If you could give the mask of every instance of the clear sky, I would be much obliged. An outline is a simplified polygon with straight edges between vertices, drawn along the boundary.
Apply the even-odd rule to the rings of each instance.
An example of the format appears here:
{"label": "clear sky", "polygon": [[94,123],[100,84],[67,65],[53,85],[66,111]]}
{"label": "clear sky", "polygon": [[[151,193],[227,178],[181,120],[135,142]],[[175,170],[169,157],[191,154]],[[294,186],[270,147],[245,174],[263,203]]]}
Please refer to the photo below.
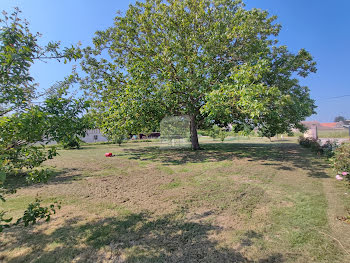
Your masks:
{"label": "clear sky", "polygon": [[[338,115],[342,115],[350,119],[350,96],[339,98],[333,98],[350,94],[350,85],[349,81],[350,71],[350,0],[335,0],[331,1],[321,0],[245,0],[248,9],[255,7],[270,11],[270,15],[278,15],[278,22],[283,26],[279,37],[280,43],[288,46],[291,51],[296,52],[301,48],[307,49],[314,57],[318,65],[318,72],[303,80],[302,84],[307,85],[311,90],[311,95],[318,105],[317,114],[307,119],[311,120],[316,119],[323,122],[330,122]],[[112,25],[115,14],[117,10],[125,11],[130,3],[134,4],[135,0],[0,0],[0,10],[11,11],[13,7],[18,6],[23,12],[22,16],[30,22],[32,31],[43,33],[42,42],[61,40],[63,46],[74,44],[81,40],[83,46],[90,44],[95,31],[107,28]],[[42,88],[50,87],[56,80],[61,80],[71,71],[71,65],[66,65],[55,62],[35,64],[32,70],[33,75]]]}

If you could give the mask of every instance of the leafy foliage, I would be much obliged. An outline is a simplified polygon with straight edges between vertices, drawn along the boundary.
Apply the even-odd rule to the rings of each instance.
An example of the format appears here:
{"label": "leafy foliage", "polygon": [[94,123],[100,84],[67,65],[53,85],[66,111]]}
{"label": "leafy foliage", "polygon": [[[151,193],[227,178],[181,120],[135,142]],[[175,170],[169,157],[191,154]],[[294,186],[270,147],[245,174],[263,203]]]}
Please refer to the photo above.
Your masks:
{"label": "leafy foliage", "polygon": [[115,142],[120,146],[124,140],[126,138],[120,135],[115,138]]}
{"label": "leafy foliage", "polygon": [[30,74],[30,68],[36,60],[53,59],[73,60],[81,56],[79,49],[74,47],[61,50],[58,42],[50,42],[45,47],[38,44],[39,33],[34,35],[29,31],[28,22],[19,19],[20,10],[16,9],[10,16],[4,11],[3,17],[0,21],[1,25],[0,36],[0,105],[2,105],[0,115],[0,161],[2,165],[2,170],[7,173],[17,169],[37,167],[44,161],[56,155],[56,150],[52,148],[46,149],[44,143],[36,144],[46,139],[47,143],[51,139],[60,140],[68,140],[81,133],[83,128],[78,117],[88,106],[85,102],[64,97],[67,88],[61,87],[56,94],[52,94],[45,101],[44,106],[34,106],[32,100],[37,98],[35,81]]}
{"label": "leafy foliage", "polygon": [[6,218],[5,214],[7,214],[3,211],[0,211],[0,234],[5,228],[9,228],[10,226],[10,224],[9,224],[12,220],[12,218]]}
{"label": "leafy foliage", "polygon": [[219,133],[219,137],[222,142],[224,141],[227,136],[227,132],[225,130],[221,129]]}
{"label": "leafy foliage", "polygon": [[215,138],[216,140],[217,136],[218,138],[221,130],[219,126],[215,125],[213,125],[209,131],[209,136],[213,138],[214,140]]}
{"label": "leafy foliage", "polygon": [[119,133],[115,134],[109,135],[108,139],[110,139],[107,141],[111,142],[116,143],[120,146],[127,137],[127,135],[122,133]]}
{"label": "leafy foliage", "polygon": [[47,159],[52,159],[57,153],[55,147],[46,147],[45,144],[51,141],[56,141],[61,142],[66,146],[75,147],[79,147],[79,140],[78,135],[83,136],[88,125],[84,118],[79,116],[86,110],[89,104],[80,99],[76,100],[62,97],[52,96],[44,101],[44,106],[33,106],[25,111],[6,116],[0,118],[0,136],[2,139],[0,142],[0,161],[7,164],[6,167],[7,172],[11,172],[15,169],[20,169],[24,168],[31,169],[38,166]]}
{"label": "leafy foliage", "polygon": [[[101,125],[105,133],[121,129],[133,134],[150,130],[157,130],[160,122],[165,116],[189,115],[191,119],[191,127],[192,149],[198,149],[197,128],[206,128],[214,123],[224,128],[228,123],[236,123],[238,128],[244,129],[245,125],[257,127],[267,136],[289,131],[293,128],[301,128],[299,122],[314,112],[314,101],[310,98],[308,88],[300,86],[298,80],[293,76],[306,77],[311,72],[316,72],[315,63],[310,54],[302,48],[296,55],[289,52],[286,46],[277,46],[276,38],[281,26],[275,23],[276,18],[259,9],[246,10],[240,0],[148,0],[130,5],[126,13],[117,15],[113,26],[104,31],[98,31],[93,41],[94,47],[86,48],[82,67],[88,76],[82,81],[82,85],[95,100],[98,113],[101,117]],[[103,54],[109,54],[108,59]]]}
{"label": "leafy foliage", "polygon": [[311,138],[307,138],[303,136],[300,136],[298,140],[299,144],[305,148],[309,148],[313,151],[320,155],[322,155],[328,158],[332,158],[335,154],[336,149],[339,147],[338,143],[335,141],[328,141],[321,145],[321,144],[320,140],[315,139]]}
{"label": "leafy foliage", "polygon": [[35,224],[36,224],[38,220],[44,219],[45,221],[49,221],[52,215],[56,213],[56,210],[61,208],[61,204],[60,203],[56,201],[52,204],[51,204],[47,207],[45,207],[41,206],[41,204],[42,200],[38,199],[36,199],[34,203],[30,203],[27,208],[24,212],[23,216],[18,219],[14,224],[10,222],[14,219],[10,218],[6,218],[5,214],[7,214],[3,211],[0,212],[0,233],[6,228],[16,225],[24,224],[24,226],[28,226],[30,224],[34,225]]}
{"label": "leafy foliage", "polygon": [[86,129],[90,128],[90,124],[89,119],[81,115],[86,112],[89,107],[90,103],[82,98],[76,99],[64,96],[67,95],[67,87],[65,87],[60,89],[56,94],[53,94],[45,100],[45,104],[43,110],[46,114],[48,122],[48,128],[47,132],[49,138],[62,144],[66,148],[80,148],[80,141],[79,136],[84,137]]}
{"label": "leafy foliage", "polygon": [[340,121],[345,122],[346,120],[344,116],[337,116],[336,118],[335,116],[334,122],[339,122]]}
{"label": "leafy foliage", "polygon": [[56,213],[56,209],[60,209],[61,207],[60,203],[56,202],[53,202],[55,203],[48,206],[50,207],[43,207],[40,205],[42,200],[38,199],[36,199],[34,203],[30,203],[27,208],[24,212],[24,215],[20,218],[19,218],[15,224],[17,225],[23,222],[25,226],[27,226],[31,223],[32,224],[36,224],[37,220],[44,219],[46,220],[44,221],[49,221],[51,217],[51,215]]}
{"label": "leafy foliage", "polygon": [[328,158],[332,158],[335,154],[336,149],[340,146],[337,141],[326,141],[322,146],[323,155],[327,157]]}
{"label": "leafy foliage", "polygon": [[339,173],[346,172],[350,172],[350,143],[347,142],[342,144],[335,150],[333,159],[333,166],[335,170]]}
{"label": "leafy foliage", "polygon": [[[15,174],[24,168],[28,173],[28,182],[40,182],[48,180],[48,174],[46,170],[30,170],[38,166],[46,160],[54,157],[57,153],[55,147],[46,147],[46,143],[53,139],[58,140],[67,140],[82,133],[81,119],[80,115],[88,105],[84,102],[77,100],[64,99],[64,91],[55,96],[51,95],[45,101],[44,106],[35,106],[32,100],[40,98],[35,89],[37,85],[30,73],[30,67],[38,60],[54,59],[68,61],[81,57],[80,49],[76,47],[61,49],[59,42],[51,42],[44,46],[38,44],[40,33],[32,34],[29,29],[28,22],[19,17],[20,11],[17,7],[10,16],[4,11],[3,16],[0,20],[0,149],[0,188],[2,188],[8,174]],[[54,210],[54,204],[47,208],[41,207],[38,199],[34,204],[30,204],[24,215],[16,224],[23,221],[25,225],[36,222],[36,218],[44,218],[48,221]],[[5,217],[5,211],[0,211],[0,230],[10,226],[10,219]],[[1,194],[0,199],[5,202],[5,198]],[[59,91],[67,90],[63,88]]]}
{"label": "leafy foliage", "polygon": [[300,136],[298,140],[299,144],[304,147],[306,148],[310,148],[313,151],[319,154],[323,153],[322,152],[322,148],[320,144],[320,141],[316,139],[312,138],[308,138],[306,137]]}
{"label": "leafy foliage", "polygon": [[26,109],[37,95],[35,91],[36,85],[34,78],[30,74],[30,68],[36,60],[55,59],[61,59],[70,60],[75,59],[81,56],[80,51],[76,47],[66,48],[61,52],[59,42],[51,42],[44,46],[38,45],[38,40],[41,36],[41,33],[32,34],[29,29],[29,23],[18,16],[22,12],[16,7],[14,12],[9,15],[4,11],[2,12],[3,16],[0,20],[1,27],[0,28],[0,105],[2,106],[0,110],[0,117],[14,110],[22,110]]}
{"label": "leafy foliage", "polygon": [[55,148],[45,148],[44,145],[35,145],[44,138],[47,125],[46,115],[39,107],[35,106],[25,112],[21,112],[0,118],[0,136],[2,139],[0,142],[0,160],[2,163],[6,163],[6,167],[5,172],[10,172],[16,169],[20,169],[25,168],[30,169],[39,165],[44,161],[53,157],[57,154]]}
{"label": "leafy foliage", "polygon": [[26,177],[26,179],[27,183],[31,184],[34,183],[38,183],[47,182],[51,176],[52,174],[52,172],[48,169],[42,169],[38,170],[34,170],[30,171]]}
{"label": "leafy foliage", "polygon": [[161,121],[160,126],[160,130],[162,139],[168,140],[189,138],[190,134],[190,118],[187,116],[168,116],[170,117],[166,117]]}

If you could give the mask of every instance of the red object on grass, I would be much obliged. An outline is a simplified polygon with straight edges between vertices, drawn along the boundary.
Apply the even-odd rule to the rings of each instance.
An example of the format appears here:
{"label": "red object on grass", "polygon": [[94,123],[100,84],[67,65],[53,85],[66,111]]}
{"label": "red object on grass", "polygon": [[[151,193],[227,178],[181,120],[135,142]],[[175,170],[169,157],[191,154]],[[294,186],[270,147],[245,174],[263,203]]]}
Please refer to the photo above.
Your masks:
{"label": "red object on grass", "polygon": [[112,153],[105,153],[105,157],[112,157]]}

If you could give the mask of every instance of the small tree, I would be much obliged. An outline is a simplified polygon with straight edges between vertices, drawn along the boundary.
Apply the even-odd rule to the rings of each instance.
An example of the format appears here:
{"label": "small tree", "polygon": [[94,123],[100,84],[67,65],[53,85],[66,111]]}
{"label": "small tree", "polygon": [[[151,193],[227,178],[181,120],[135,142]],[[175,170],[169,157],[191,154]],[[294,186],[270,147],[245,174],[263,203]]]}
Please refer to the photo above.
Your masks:
{"label": "small tree", "polygon": [[115,141],[120,147],[123,141],[124,141],[125,137],[124,137],[120,135],[116,137]]}
{"label": "small tree", "polygon": [[219,137],[222,142],[224,141],[227,136],[227,132],[223,129],[221,129],[219,133]]}
{"label": "small tree", "polygon": [[215,125],[213,125],[211,129],[209,131],[209,136],[213,138],[215,140],[218,136],[219,138],[220,132],[221,130],[219,126]]}
{"label": "small tree", "polygon": [[[31,102],[39,97],[36,92],[36,84],[30,73],[30,68],[36,60],[55,59],[71,60],[80,57],[79,51],[74,47],[61,50],[58,42],[50,42],[45,47],[38,44],[39,33],[33,34],[29,31],[28,23],[19,18],[20,9],[16,8],[13,13],[9,15],[4,11],[3,16],[0,20],[0,136],[0,187],[3,188],[7,176],[15,174],[23,169],[29,170],[39,166],[42,162],[55,156],[56,152],[55,148],[49,148],[41,141],[45,138],[50,138],[54,137],[53,129],[50,121],[57,112],[48,112],[46,107],[41,107]],[[55,204],[47,208],[41,206],[38,200],[34,203],[29,205],[23,216],[18,220],[16,224],[23,222],[27,225],[41,218],[49,219],[54,210]],[[27,173],[32,182],[41,182],[47,177],[45,172]],[[11,219],[5,217],[5,212],[0,210],[0,232],[6,227],[10,226]],[[64,129],[65,122],[59,117],[60,126],[56,129]],[[6,201],[1,194],[6,190],[0,189],[0,199]],[[62,103],[57,97],[56,103]]]}
{"label": "small tree", "polygon": [[115,143],[116,143],[120,146],[127,137],[127,135],[122,133],[117,133],[109,136],[110,140],[114,142]]}
{"label": "small tree", "polygon": [[337,116],[336,118],[335,116],[334,122],[340,122],[341,121],[345,123],[346,121],[345,117],[341,116]]}

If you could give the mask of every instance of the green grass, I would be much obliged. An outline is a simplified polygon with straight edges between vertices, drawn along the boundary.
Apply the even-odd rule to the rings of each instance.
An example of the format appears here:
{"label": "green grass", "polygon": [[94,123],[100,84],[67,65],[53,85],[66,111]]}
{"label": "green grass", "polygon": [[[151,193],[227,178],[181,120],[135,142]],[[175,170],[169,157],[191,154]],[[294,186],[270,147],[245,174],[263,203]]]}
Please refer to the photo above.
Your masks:
{"label": "green grass", "polygon": [[340,130],[318,130],[318,137],[321,138],[349,138],[349,130],[347,129],[342,129]]}
{"label": "green grass", "polygon": [[160,186],[162,190],[163,189],[172,189],[180,187],[182,185],[181,180],[177,179],[173,179],[170,183],[167,183]]}
{"label": "green grass", "polygon": [[[343,186],[329,178],[330,172],[326,162],[309,151],[297,145],[295,138],[287,138],[283,141],[270,142],[261,138],[254,138],[228,141],[223,143],[202,138],[202,150],[194,152],[187,148],[165,148],[158,142],[136,142],[119,146],[111,144],[96,144],[83,146],[82,150],[60,150],[60,156],[44,164],[58,171],[47,184],[34,185],[16,184],[20,187],[16,194],[7,196],[8,200],[2,208],[8,211],[9,216],[19,217],[26,205],[38,196],[47,204],[56,199],[62,201],[62,207],[50,222],[28,227],[15,227],[5,231],[0,238],[0,260],[7,262],[199,262],[346,262],[345,253],[335,240],[322,233],[327,233],[333,236],[329,221],[335,218],[328,215],[328,199],[323,186],[325,182],[335,184],[335,191],[346,191]],[[336,200],[350,206],[350,194],[335,196]],[[116,156],[112,158],[104,157],[104,152],[112,152]]]}

